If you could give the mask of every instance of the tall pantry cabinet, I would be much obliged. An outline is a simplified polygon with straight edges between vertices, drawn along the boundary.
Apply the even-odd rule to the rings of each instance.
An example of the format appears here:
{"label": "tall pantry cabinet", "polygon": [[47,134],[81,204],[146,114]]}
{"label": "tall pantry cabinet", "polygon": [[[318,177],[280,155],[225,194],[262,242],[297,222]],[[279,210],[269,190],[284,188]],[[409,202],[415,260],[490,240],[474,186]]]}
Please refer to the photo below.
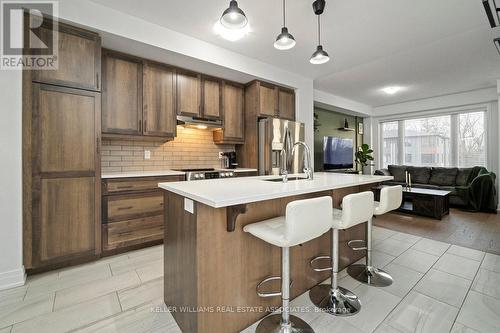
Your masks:
{"label": "tall pantry cabinet", "polygon": [[[100,218],[101,212],[100,184],[101,86],[101,44],[100,37],[94,33],[59,23],[58,54],[59,65],[57,70],[24,70],[23,75],[23,242],[25,268],[36,271],[93,259],[99,255],[101,250]],[[50,29],[48,25],[41,25],[38,36],[50,36]],[[24,20],[26,25],[29,17],[27,13]]]}

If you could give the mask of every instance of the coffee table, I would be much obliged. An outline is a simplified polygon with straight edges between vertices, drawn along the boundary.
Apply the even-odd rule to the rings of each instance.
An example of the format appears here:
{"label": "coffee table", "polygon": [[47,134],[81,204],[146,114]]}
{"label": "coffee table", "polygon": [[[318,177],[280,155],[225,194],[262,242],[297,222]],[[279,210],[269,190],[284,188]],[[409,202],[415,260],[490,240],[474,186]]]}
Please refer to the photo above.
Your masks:
{"label": "coffee table", "polygon": [[[442,217],[449,214],[449,197],[450,191],[419,188],[409,188],[403,187],[403,201],[401,206],[398,211],[406,213],[430,217],[441,220]],[[373,189],[375,196],[375,200],[379,201],[380,192],[381,188],[385,186],[383,185],[371,188]]]}

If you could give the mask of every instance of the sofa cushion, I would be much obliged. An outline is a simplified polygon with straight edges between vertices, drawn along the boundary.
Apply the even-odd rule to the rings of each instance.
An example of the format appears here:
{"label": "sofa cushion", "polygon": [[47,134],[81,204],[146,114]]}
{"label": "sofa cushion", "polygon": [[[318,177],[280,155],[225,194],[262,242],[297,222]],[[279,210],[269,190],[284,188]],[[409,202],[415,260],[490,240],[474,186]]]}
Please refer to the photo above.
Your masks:
{"label": "sofa cushion", "polygon": [[412,183],[424,184],[428,184],[431,174],[431,168],[429,167],[416,167],[410,166],[406,169],[411,175],[411,179]]}
{"label": "sofa cushion", "polygon": [[459,168],[457,174],[456,181],[456,185],[459,186],[467,186],[469,178],[473,171],[473,168]]}
{"label": "sofa cushion", "polygon": [[388,168],[389,171],[394,178],[394,181],[399,182],[406,182],[406,173],[407,167],[405,166],[393,165],[389,165]]}
{"label": "sofa cushion", "polygon": [[444,186],[454,186],[455,184],[456,179],[458,170],[457,168],[451,168],[433,167],[431,173],[431,177],[429,183],[433,185]]}

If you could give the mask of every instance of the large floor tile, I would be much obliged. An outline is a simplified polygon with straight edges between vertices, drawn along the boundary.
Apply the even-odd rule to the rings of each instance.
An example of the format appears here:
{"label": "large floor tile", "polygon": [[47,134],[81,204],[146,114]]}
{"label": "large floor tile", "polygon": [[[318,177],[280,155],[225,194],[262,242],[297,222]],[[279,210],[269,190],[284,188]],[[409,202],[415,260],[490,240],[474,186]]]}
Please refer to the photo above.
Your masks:
{"label": "large floor tile", "polygon": [[163,297],[163,284],[164,282],[162,278],[159,278],[129,289],[119,291],[118,294],[119,300],[122,307],[123,311],[133,308],[145,303],[150,302],[156,299]]}
{"label": "large floor tile", "polygon": [[383,240],[388,238],[392,236],[397,232],[389,229],[373,226],[372,231],[372,238],[374,241]]}
{"label": "large floor tile", "polygon": [[384,323],[381,323],[374,332],[375,333],[401,333],[400,331]]}
{"label": "large floor tile", "polygon": [[[119,314],[110,318],[98,322],[94,324],[75,331],[79,333],[105,332],[110,333],[181,333],[181,331],[170,313],[162,309],[163,301],[158,301],[155,303],[149,303],[145,305]],[[158,307],[162,311],[153,311]]]}
{"label": "large floor tile", "polygon": [[412,291],[403,300],[386,319],[385,323],[402,332],[442,333],[448,333],[453,325],[458,309],[429,297]]}
{"label": "large floor tile", "polygon": [[400,241],[407,242],[413,244],[417,243],[420,239],[421,241],[421,237],[405,233],[397,232],[389,238],[394,239]]}
{"label": "large floor tile", "polygon": [[442,271],[472,280],[473,280],[476,274],[480,264],[480,262],[451,254],[446,253],[435,263],[434,268]]}
{"label": "large floor tile", "polygon": [[412,244],[410,243],[400,241],[390,238],[379,241],[374,242],[373,250],[379,251],[394,256],[398,256],[412,246]]}
{"label": "large floor tile", "polygon": [[59,271],[59,278],[63,278],[69,276],[77,276],[83,272],[96,268],[100,266],[106,266],[110,264],[110,263],[114,263],[130,259],[126,253],[121,255],[111,256],[100,259],[94,262],[89,263],[73,267],[64,268]]}
{"label": "large floor tile", "polygon": [[394,260],[393,263],[412,269],[421,273],[426,273],[439,258],[438,256],[433,255],[419,251],[411,249],[409,249]]}
{"label": "large floor tile", "polygon": [[83,271],[78,274],[70,274],[60,277],[55,280],[46,281],[45,283],[28,284],[28,288],[25,299],[28,299],[51,293],[84,284],[101,279],[111,277],[111,272],[108,265],[101,265],[97,266],[93,266],[87,270]]}
{"label": "large floor tile", "polygon": [[500,300],[474,291],[470,291],[463,305],[457,318],[457,322],[480,332],[500,332]]}
{"label": "large floor tile", "polygon": [[54,310],[56,311],[66,307],[86,301],[121,290],[140,285],[141,281],[135,271],[131,271],[123,274],[114,276],[99,280],[94,281],[81,285],[56,292],[56,298],[54,306]]}
{"label": "large floor tile", "polygon": [[138,268],[136,270],[140,278],[143,283],[146,282],[162,277],[164,274],[164,269],[163,265],[164,263],[163,259],[161,259],[150,263],[149,265]]}
{"label": "large floor tile", "polygon": [[462,324],[455,322],[450,333],[482,333],[477,331]]}
{"label": "large floor tile", "polygon": [[481,265],[481,267],[495,272],[500,273],[500,256],[488,253],[486,253],[486,254],[483,261]]}
{"label": "large floor tile", "polygon": [[113,275],[117,275],[122,274],[129,271],[143,268],[151,265],[157,263],[163,263],[163,253],[157,251],[155,252],[149,253],[139,256],[135,256],[130,258],[130,259],[117,262],[110,264],[111,270]]}
{"label": "large floor tile", "polygon": [[485,252],[484,252],[477,250],[456,245],[452,245],[448,250],[448,253],[463,257],[474,260],[479,261],[481,261],[485,255]]}
{"label": "large floor tile", "polygon": [[386,287],[382,287],[383,290],[392,294],[399,297],[403,298],[415,285],[423,276],[424,274],[400,265],[394,263],[391,263],[383,268],[383,269],[392,276],[393,282],[390,286]]}
{"label": "large floor tile", "polygon": [[415,287],[414,290],[421,293],[445,303],[460,308],[463,302],[471,284],[471,281],[467,279],[441,271],[431,269],[419,282]]}
{"label": "large floor tile", "polygon": [[67,332],[90,324],[116,314],[121,311],[116,292],[105,296],[70,307],[64,309],[60,311],[53,312],[47,315],[34,318],[15,325],[13,326],[12,333],[26,332],[49,333]]}
{"label": "large floor tile", "polygon": [[480,268],[472,285],[472,290],[500,299],[500,273],[481,268]]}
{"label": "large floor tile", "polygon": [[20,286],[22,287],[18,287],[10,289],[0,291],[0,308],[8,304],[15,303],[19,302],[23,300],[27,290],[27,286]]}
{"label": "large floor tile", "polygon": [[440,256],[447,251],[447,250],[450,246],[450,244],[425,238],[422,238],[416,243],[412,246],[412,249],[438,256]]}
{"label": "large floor tile", "polygon": [[[372,266],[380,268],[385,266],[391,262],[397,257],[392,255],[390,255],[373,249],[372,254]],[[366,263],[366,257],[364,257],[356,262],[354,263],[358,264],[362,264],[365,265]]]}
{"label": "large floor tile", "polygon": [[342,318],[329,315],[321,315],[308,324],[312,327],[315,333],[364,333],[362,330],[352,325]]}
{"label": "large floor tile", "polygon": [[41,296],[39,297],[15,303],[11,303],[4,306],[0,308],[0,327],[5,327],[45,314],[49,313],[52,311],[54,300],[54,293],[49,295]]}
{"label": "large floor tile", "polygon": [[0,333],[10,333],[12,328],[11,326],[9,327],[7,327],[0,329]]}
{"label": "large floor tile", "polygon": [[361,311],[354,316],[342,318],[350,324],[365,332],[372,332],[384,319],[399,302],[402,299],[380,289],[362,284],[352,291],[360,298],[362,306]]}

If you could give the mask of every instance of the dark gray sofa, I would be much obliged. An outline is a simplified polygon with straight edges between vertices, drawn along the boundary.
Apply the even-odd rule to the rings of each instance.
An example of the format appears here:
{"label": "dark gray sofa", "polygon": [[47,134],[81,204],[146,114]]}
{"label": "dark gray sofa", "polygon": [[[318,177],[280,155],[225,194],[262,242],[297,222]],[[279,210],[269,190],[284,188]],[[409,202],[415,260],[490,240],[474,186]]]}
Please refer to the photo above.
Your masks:
{"label": "dark gray sofa", "polygon": [[386,182],[383,184],[392,185],[405,185],[405,172],[411,173],[412,186],[418,188],[437,189],[450,191],[450,205],[461,207],[477,211],[487,211],[496,212],[497,207],[495,183],[496,175],[492,172],[488,172],[484,167],[462,168],[424,167],[389,165],[387,169],[376,170],[375,175],[389,175],[394,177],[393,181]]}

